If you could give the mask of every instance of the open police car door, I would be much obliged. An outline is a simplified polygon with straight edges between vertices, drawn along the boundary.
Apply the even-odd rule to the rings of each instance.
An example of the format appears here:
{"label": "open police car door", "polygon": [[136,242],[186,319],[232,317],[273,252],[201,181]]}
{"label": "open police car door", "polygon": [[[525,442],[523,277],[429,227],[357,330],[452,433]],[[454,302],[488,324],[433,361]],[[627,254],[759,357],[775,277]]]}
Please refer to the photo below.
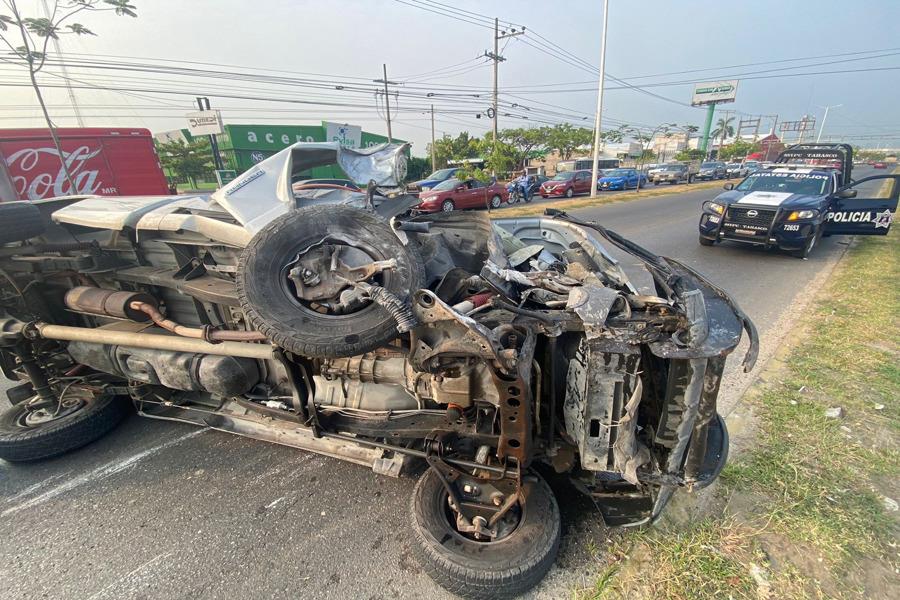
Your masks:
{"label": "open police car door", "polygon": [[897,209],[900,190],[900,175],[878,175],[859,180],[835,192],[826,215],[825,234],[867,235],[884,235],[888,233],[893,219],[892,213]]}

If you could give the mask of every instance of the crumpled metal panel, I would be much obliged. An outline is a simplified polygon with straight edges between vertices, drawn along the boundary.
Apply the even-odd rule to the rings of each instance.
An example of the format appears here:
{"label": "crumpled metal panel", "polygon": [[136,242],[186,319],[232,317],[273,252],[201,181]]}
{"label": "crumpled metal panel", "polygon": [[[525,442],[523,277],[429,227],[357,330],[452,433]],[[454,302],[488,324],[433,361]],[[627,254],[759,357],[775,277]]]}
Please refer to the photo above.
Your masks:
{"label": "crumpled metal panel", "polygon": [[310,143],[300,142],[289,147],[255,165],[211,195],[211,200],[220,205],[252,233],[257,232],[268,223],[294,207],[295,201],[291,183],[292,176],[317,166],[336,164],[354,181],[365,182],[372,180],[380,187],[397,187],[406,176],[406,150],[409,144],[384,144],[370,148],[357,150],[346,148],[335,142]]}
{"label": "crumpled metal panel", "polygon": [[[567,432],[578,444],[582,468],[592,471],[608,471],[623,477],[626,471],[633,474],[644,461],[641,457],[649,458],[649,453],[642,452],[634,435],[635,419],[626,417],[634,414],[640,401],[638,374],[640,359],[637,347],[601,340],[582,340],[569,366],[563,412]],[[614,450],[621,433],[618,429],[624,425],[626,429],[624,439],[618,445],[618,458]],[[631,401],[626,411],[627,400]]]}

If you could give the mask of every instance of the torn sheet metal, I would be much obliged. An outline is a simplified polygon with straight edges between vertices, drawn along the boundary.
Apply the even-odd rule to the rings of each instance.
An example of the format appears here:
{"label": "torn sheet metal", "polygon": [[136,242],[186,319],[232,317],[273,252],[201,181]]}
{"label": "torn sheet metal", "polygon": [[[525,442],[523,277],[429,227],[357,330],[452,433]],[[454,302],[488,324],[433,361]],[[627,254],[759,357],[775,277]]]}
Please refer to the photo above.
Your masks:
{"label": "torn sheet metal", "polygon": [[613,444],[613,466],[615,470],[621,472],[624,479],[634,485],[638,485],[637,469],[645,464],[649,463],[651,458],[649,449],[637,439],[637,410],[642,397],[643,385],[641,380],[637,377],[635,388],[628,402],[624,408],[624,415],[618,420],[616,440]]}
{"label": "torn sheet metal", "polygon": [[623,305],[626,301],[618,291],[602,286],[589,284],[580,287],[576,287],[571,290],[566,308],[575,311],[584,324],[585,334],[589,340],[600,336],[604,330],[606,321],[613,309]]}
{"label": "torn sheet metal", "polygon": [[406,175],[406,151],[409,144],[387,144],[359,150],[346,148],[335,142],[308,143],[302,142],[293,145],[255,165],[211,195],[211,200],[224,208],[247,229],[254,234],[268,223],[294,207],[296,202],[292,186],[292,177],[315,167],[332,164],[338,164],[351,180],[358,182],[374,181],[378,187],[397,187]]}

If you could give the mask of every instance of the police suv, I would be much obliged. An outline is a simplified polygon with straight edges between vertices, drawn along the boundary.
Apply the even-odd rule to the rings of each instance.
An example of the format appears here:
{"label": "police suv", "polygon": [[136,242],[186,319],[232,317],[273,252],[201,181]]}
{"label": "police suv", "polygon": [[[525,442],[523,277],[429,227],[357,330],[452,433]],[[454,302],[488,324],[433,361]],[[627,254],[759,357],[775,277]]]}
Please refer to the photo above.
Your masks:
{"label": "police suv", "polygon": [[889,231],[900,191],[900,175],[878,175],[855,181],[850,178],[852,167],[852,148],[846,144],[796,144],[785,150],[772,166],[751,174],[738,184],[726,183],[725,191],[714,199],[703,203],[699,227],[699,243],[708,247],[720,241],[734,241],[783,249],[800,258],[806,258],[821,237],[836,234],[863,235],[884,235]]}

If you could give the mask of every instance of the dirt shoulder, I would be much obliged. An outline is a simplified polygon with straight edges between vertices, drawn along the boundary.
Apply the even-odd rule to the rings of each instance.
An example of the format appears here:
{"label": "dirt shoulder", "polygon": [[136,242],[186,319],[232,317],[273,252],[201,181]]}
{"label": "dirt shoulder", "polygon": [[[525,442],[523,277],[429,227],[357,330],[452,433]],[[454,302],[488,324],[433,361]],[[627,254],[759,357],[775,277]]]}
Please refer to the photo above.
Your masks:
{"label": "dirt shoulder", "polygon": [[[683,510],[677,502],[671,514],[657,527],[620,536],[610,551],[598,559],[598,576],[591,586],[576,591],[581,598],[610,598],[893,598],[900,587],[900,566],[896,544],[900,521],[900,359],[900,290],[900,237],[894,235],[859,239],[805,313],[785,346],[768,365],[734,414],[754,421],[750,439],[740,440],[743,451],[732,458],[718,483],[703,497],[702,510]],[[681,506],[697,502],[686,494]]]}

